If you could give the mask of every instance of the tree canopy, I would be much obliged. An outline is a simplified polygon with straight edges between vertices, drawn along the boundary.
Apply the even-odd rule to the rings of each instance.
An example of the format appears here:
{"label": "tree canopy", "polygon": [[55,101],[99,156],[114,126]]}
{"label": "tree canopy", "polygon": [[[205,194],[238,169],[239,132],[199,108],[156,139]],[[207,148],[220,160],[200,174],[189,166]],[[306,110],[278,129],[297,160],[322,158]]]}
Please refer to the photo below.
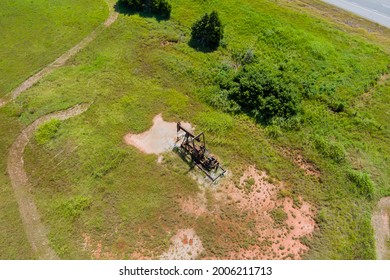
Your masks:
{"label": "tree canopy", "polygon": [[191,36],[192,34],[192,40],[202,47],[217,48],[219,44],[223,37],[223,27],[218,14],[215,10],[209,14],[206,13],[204,16],[193,24],[192,29]]}
{"label": "tree canopy", "polygon": [[123,2],[122,3],[126,4],[129,8],[134,10],[137,11],[142,11],[155,14],[162,17],[167,19],[170,17],[171,9],[171,4],[166,0],[120,0]]}

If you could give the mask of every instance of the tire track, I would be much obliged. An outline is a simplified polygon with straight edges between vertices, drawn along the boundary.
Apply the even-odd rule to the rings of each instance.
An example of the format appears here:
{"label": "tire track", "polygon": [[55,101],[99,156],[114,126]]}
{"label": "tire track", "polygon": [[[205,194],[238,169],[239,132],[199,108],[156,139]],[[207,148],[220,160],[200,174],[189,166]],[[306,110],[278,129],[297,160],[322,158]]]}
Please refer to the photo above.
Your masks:
{"label": "tire track", "polygon": [[86,111],[90,104],[83,104],[81,105],[77,105],[69,109],[49,114],[38,119],[24,129],[11,146],[8,157],[7,165],[7,169],[15,195],[26,234],[32,248],[39,258],[44,259],[58,259],[58,257],[54,251],[50,246],[48,237],[47,236],[47,231],[41,220],[28,183],[28,178],[24,168],[23,154],[26,146],[37,128],[42,124],[52,119],[65,120],[80,114]]}
{"label": "tire track", "polygon": [[81,50],[83,49],[101,33],[104,29],[109,27],[117,20],[118,14],[114,9],[112,5],[106,0],[106,2],[109,8],[109,16],[103,24],[99,26],[77,44],[59,57],[55,61],[51,63],[35,74],[30,77],[12,91],[6,95],[3,99],[0,99],[0,108],[4,106],[11,101],[17,98],[21,94],[41,80],[41,79],[49,74],[54,70],[64,65],[67,61]]}

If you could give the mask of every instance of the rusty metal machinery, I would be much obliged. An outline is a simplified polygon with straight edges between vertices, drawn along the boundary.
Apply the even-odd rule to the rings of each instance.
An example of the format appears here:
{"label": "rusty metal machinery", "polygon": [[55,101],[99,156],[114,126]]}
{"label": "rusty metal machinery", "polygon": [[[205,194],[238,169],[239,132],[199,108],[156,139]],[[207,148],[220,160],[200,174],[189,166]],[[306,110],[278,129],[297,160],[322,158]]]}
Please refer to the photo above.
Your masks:
{"label": "rusty metal machinery", "polygon": [[[179,121],[177,124],[177,134],[178,132],[177,142],[182,140],[179,147],[182,151],[191,156],[192,160],[198,168],[202,170],[213,182],[226,173],[226,170],[221,167],[219,162],[206,148],[205,134],[203,132],[195,136],[190,132],[182,126]],[[182,130],[185,133],[179,137],[179,134]]]}

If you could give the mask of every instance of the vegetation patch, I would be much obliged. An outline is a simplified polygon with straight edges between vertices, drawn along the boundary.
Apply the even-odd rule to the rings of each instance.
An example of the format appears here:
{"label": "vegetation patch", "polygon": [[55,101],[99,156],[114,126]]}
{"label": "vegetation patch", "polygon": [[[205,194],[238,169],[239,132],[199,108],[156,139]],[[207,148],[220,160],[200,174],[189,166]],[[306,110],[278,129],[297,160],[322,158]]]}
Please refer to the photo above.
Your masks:
{"label": "vegetation patch", "polygon": [[332,142],[321,136],[315,136],[313,140],[315,148],[317,149],[319,153],[328,158],[329,158],[338,163],[342,162],[345,158],[345,151],[342,145],[338,143]]}
{"label": "vegetation patch", "polygon": [[92,200],[89,198],[82,196],[77,196],[72,198],[65,201],[59,203],[57,210],[60,214],[61,217],[65,219],[74,220],[78,218],[82,213],[92,205]]}
{"label": "vegetation patch", "polygon": [[287,214],[282,207],[280,207],[273,209],[270,213],[270,214],[274,221],[276,225],[283,225],[286,221],[288,217]]}
{"label": "vegetation patch", "polygon": [[225,133],[231,130],[234,126],[234,121],[232,117],[230,115],[219,112],[212,111],[210,112],[200,112],[196,118],[196,122],[206,131],[215,133],[219,134],[220,133]]}
{"label": "vegetation patch", "polygon": [[[296,115],[299,111],[300,96],[298,84],[290,80],[289,76],[282,71],[267,64],[263,63],[257,63],[243,66],[236,74],[234,69],[227,67],[221,69],[216,79],[220,90],[218,94],[221,98],[226,100],[226,111],[240,112],[244,112],[261,122],[268,123],[273,119],[277,117],[284,119],[288,119]],[[243,55],[242,61],[250,61],[250,58],[244,58],[248,55]]]}
{"label": "vegetation patch", "polygon": [[255,183],[255,179],[253,178],[249,178],[244,181],[245,186],[244,184],[244,190],[247,194],[251,192]]}
{"label": "vegetation patch", "polygon": [[40,144],[45,144],[52,140],[56,137],[58,131],[61,125],[61,121],[60,121],[56,119],[53,119],[41,125],[35,133],[35,140]]}
{"label": "vegetation patch", "polygon": [[355,184],[357,192],[362,195],[370,199],[372,199],[374,195],[374,185],[369,175],[366,173],[360,171],[354,170],[349,170],[347,174],[348,178]]}

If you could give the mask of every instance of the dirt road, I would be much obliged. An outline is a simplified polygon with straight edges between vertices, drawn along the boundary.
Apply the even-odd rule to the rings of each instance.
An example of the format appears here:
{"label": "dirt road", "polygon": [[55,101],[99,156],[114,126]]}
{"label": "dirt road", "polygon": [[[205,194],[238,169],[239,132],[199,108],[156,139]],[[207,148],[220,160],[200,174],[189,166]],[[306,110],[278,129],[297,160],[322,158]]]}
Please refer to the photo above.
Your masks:
{"label": "dirt road", "polygon": [[22,131],[11,147],[8,158],[7,169],[19,208],[25,230],[29,241],[33,250],[40,259],[57,259],[57,256],[50,246],[47,236],[47,231],[42,223],[31,193],[28,182],[28,178],[24,168],[23,154],[26,146],[38,126],[52,119],[64,120],[80,114],[86,111],[90,105],[84,104],[75,106],[67,110],[46,115],[37,120]]}
{"label": "dirt road", "polygon": [[390,238],[390,227],[389,223],[390,217],[389,215],[390,211],[390,197],[385,197],[380,200],[377,206],[377,208],[373,215],[372,219],[372,223],[375,233],[375,241],[376,245],[377,259],[383,260],[390,258],[390,250],[388,247],[387,242]]}

